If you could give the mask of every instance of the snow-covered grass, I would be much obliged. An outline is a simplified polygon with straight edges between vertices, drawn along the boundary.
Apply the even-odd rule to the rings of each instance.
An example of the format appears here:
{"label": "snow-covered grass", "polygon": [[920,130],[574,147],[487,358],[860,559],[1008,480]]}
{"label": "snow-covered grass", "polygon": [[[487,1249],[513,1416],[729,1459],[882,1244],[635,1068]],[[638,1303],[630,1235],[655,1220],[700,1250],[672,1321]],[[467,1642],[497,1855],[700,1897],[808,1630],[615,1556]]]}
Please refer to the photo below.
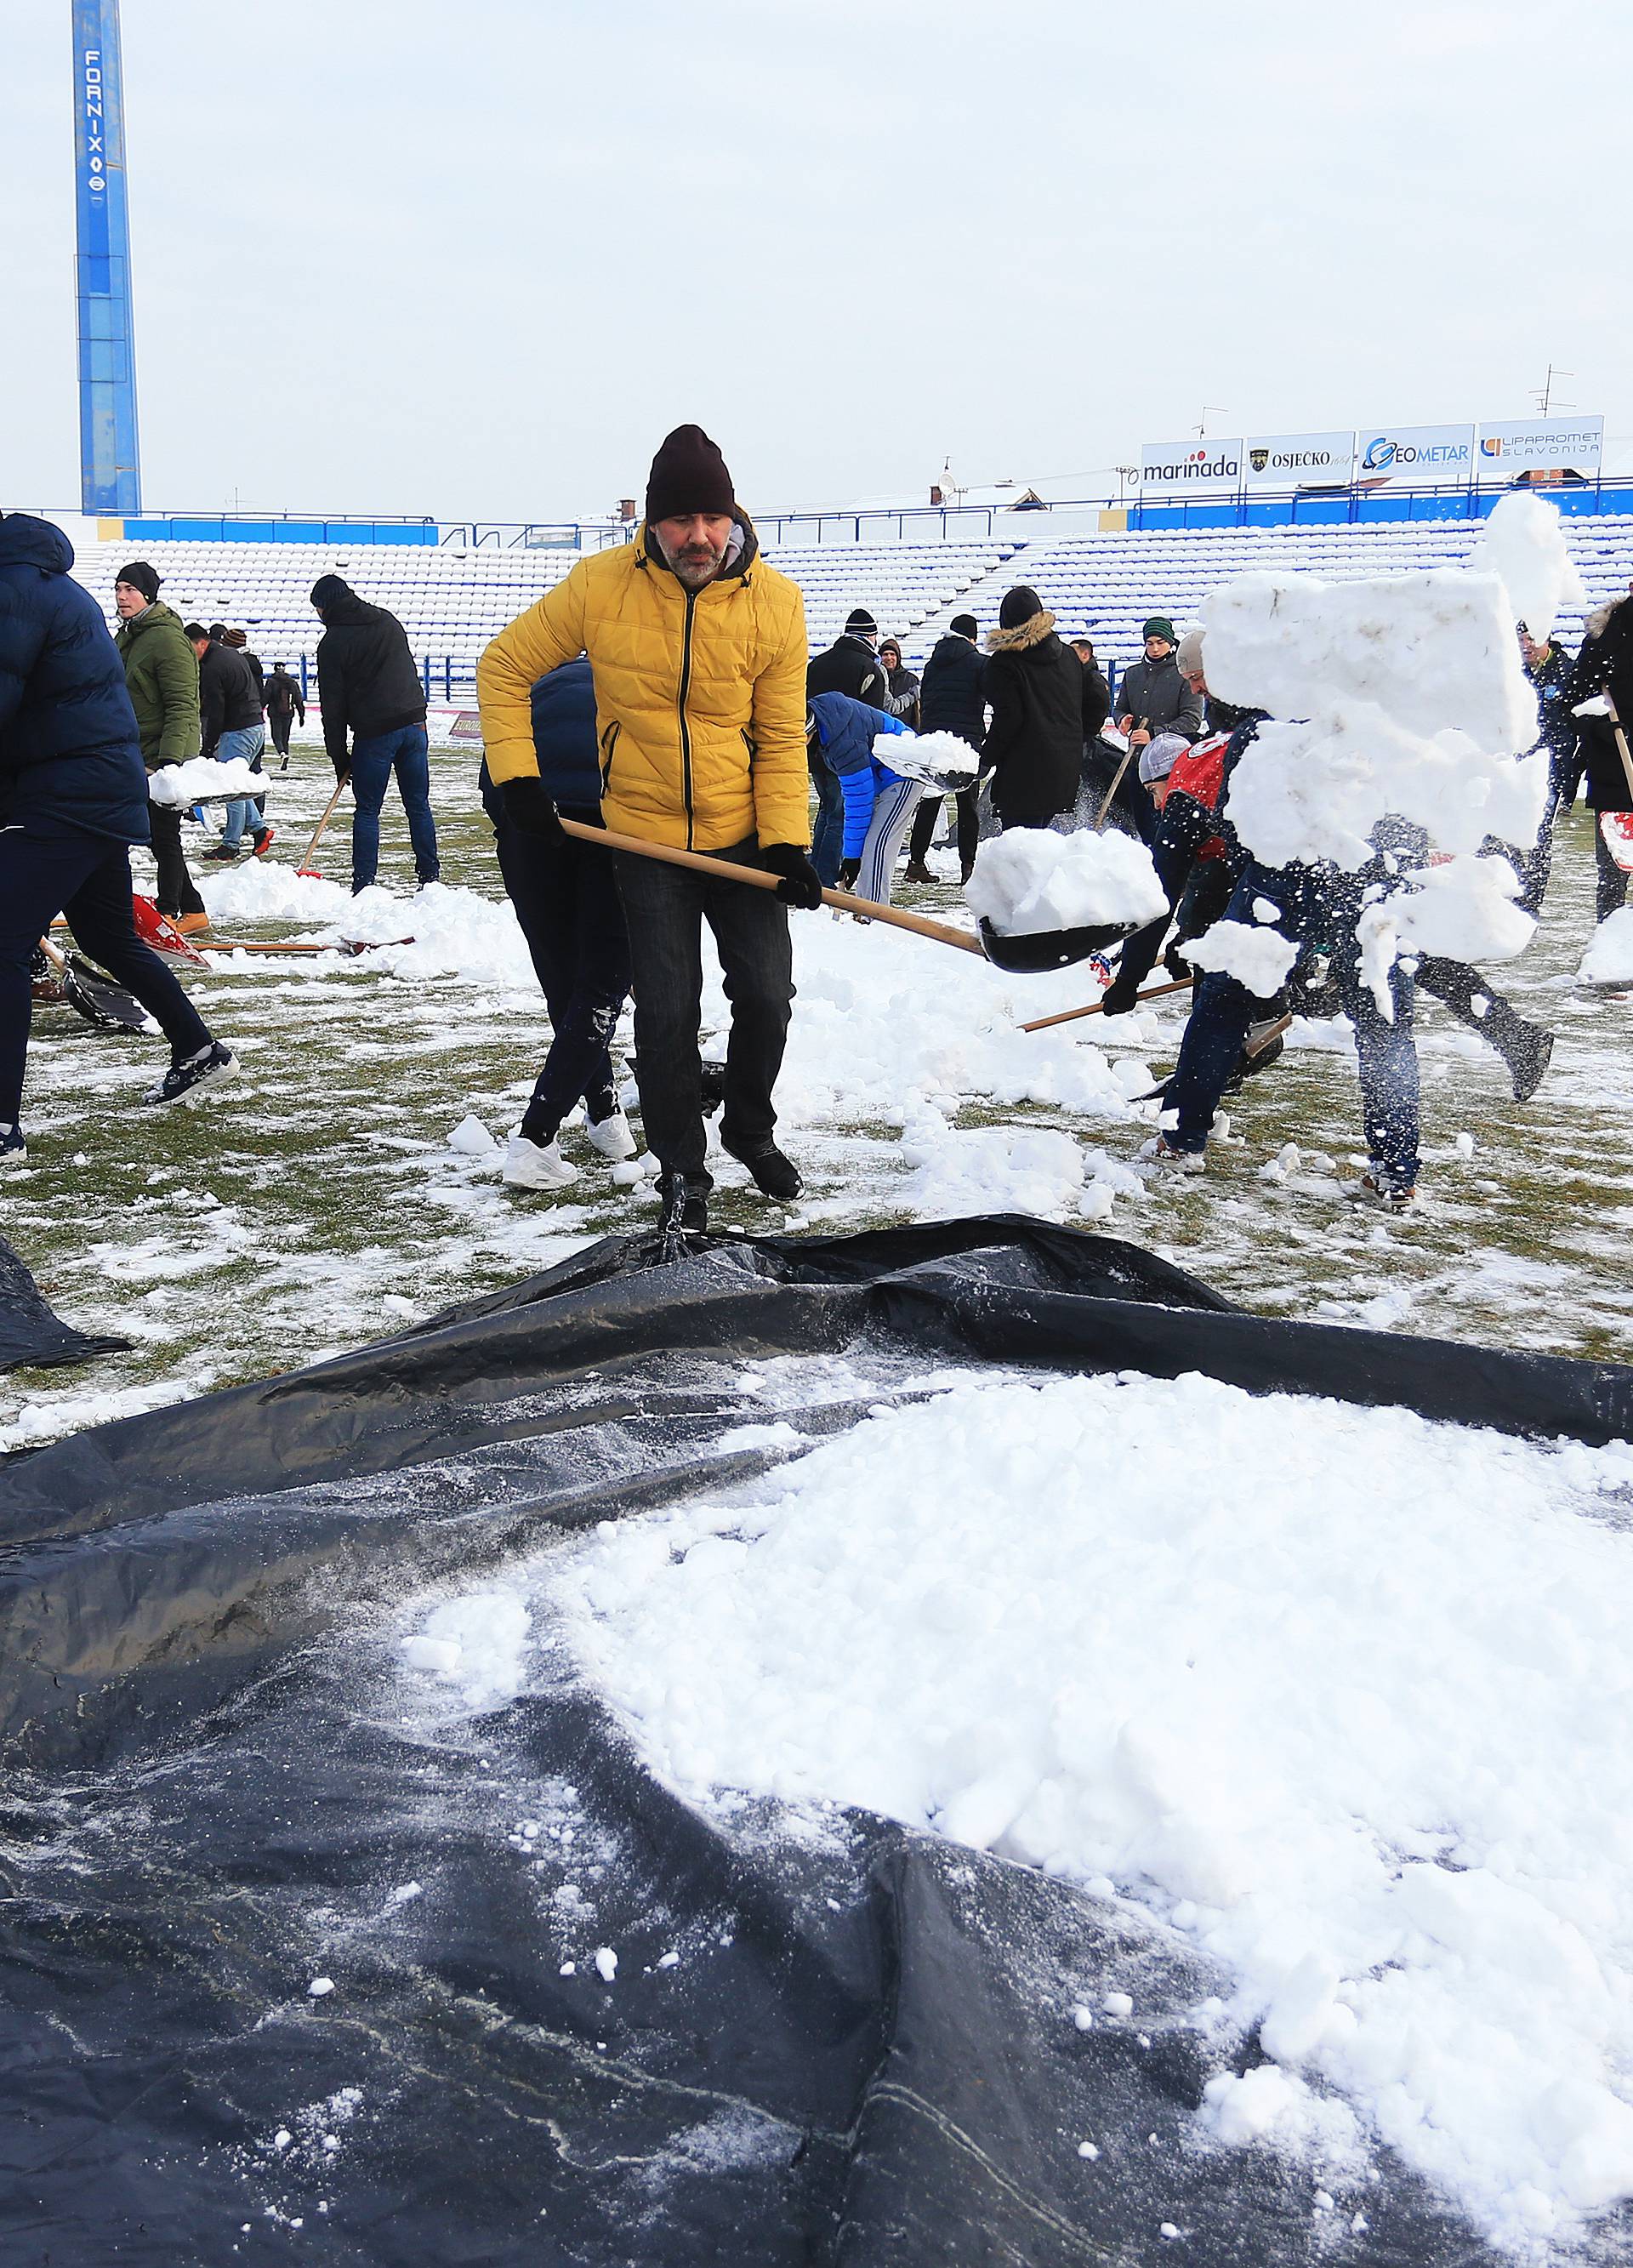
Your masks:
{"label": "snow-covered grass", "polygon": [[[25,1113],[31,1160],[6,1183],[6,1231],[65,1314],[136,1340],[133,1352],[74,1374],[0,1378],[0,1447],[29,1445],[107,1416],[314,1359],[548,1263],[592,1237],[647,1221],[651,1190],[616,1183],[574,1128],[564,1148],[586,1171],[562,1195],[517,1195],[500,1187],[494,1150],[449,1145],[467,1116],[501,1138],[516,1121],[549,1035],[535,980],[498,886],[470,747],[432,755],[446,886],[415,898],[401,814],[387,802],[381,889],[350,901],[344,821],[319,853],[327,881],[301,881],[293,871],[333,780],[319,751],[298,744],[291,773],[271,775],[276,845],[268,863],[202,872],[222,932],[249,939],[335,934],[414,940],[351,959],[223,954],[184,981],[243,1062],[243,1078],[198,1111],[140,1112],[136,1099],[162,1057],[158,1042],[99,1035],[63,1010],[37,1015]],[[796,918],[798,996],[780,1100],[784,1139],[807,1176],[806,1198],[788,1211],[761,1201],[732,1160],[717,1159],[714,1218],[722,1226],[840,1226],[1013,1206],[1113,1230],[1162,1250],[1260,1312],[1348,1320],[1577,1352],[1633,1355],[1633,1299],[1625,1263],[1633,1126],[1629,1005],[1574,978],[1592,926],[1590,821],[1580,813],[1564,828],[1541,933],[1501,979],[1526,1012],[1557,1025],[1561,1044],[1538,1098],[1517,1109],[1496,1057],[1427,1003],[1422,1015],[1426,1165],[1420,1210],[1400,1221],[1355,1214],[1341,1194],[1359,1145],[1353,1067],[1342,1026],[1295,1031],[1283,1063],[1232,1102],[1234,1127],[1199,1181],[1148,1189],[1129,1164],[1150,1128],[1125,1102],[1170,1064],[1184,999],[1106,1027],[1096,1019],[1026,1035],[1022,1020],[1096,997],[1085,970],[1017,979],[931,943],[826,915]],[[952,858],[935,853],[946,881],[905,902],[958,917]],[[706,1011],[717,1042],[725,1004],[711,981]]]}

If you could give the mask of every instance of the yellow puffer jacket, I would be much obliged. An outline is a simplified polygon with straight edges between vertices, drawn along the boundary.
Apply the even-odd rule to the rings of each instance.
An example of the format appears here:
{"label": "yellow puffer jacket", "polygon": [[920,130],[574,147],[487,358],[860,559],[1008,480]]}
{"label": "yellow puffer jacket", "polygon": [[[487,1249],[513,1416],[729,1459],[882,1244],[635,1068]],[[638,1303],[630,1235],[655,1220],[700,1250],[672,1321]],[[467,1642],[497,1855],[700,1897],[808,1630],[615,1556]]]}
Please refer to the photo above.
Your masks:
{"label": "yellow puffer jacket", "polygon": [[587,652],[594,671],[603,785],[602,814],[607,828],[673,846],[719,850],[748,841],[805,846],[810,839],[805,729],[806,638],[803,599],[797,585],[759,559],[752,526],[739,557],[721,578],[690,594],[649,543],[644,525],[633,543],[583,558],[557,585],[489,643],[477,667],[477,689],[487,764],[496,783],[538,772],[531,727],[530,688],[538,677]]}

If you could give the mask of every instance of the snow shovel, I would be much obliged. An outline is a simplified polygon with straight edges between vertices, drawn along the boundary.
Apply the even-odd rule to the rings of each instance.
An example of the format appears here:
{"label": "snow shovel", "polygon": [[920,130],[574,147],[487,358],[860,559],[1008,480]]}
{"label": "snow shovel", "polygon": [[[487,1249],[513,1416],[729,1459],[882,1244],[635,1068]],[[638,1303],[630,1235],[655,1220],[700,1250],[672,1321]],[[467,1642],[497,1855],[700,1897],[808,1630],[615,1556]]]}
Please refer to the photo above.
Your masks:
{"label": "snow shovel", "polygon": [[[1633,809],[1600,814],[1600,832],[1615,865],[1625,873],[1633,873]],[[1633,804],[1633,755],[1629,751],[1628,740],[1615,710],[1607,698],[1607,709],[1612,725],[1631,802]]]}
{"label": "snow shovel", "polygon": [[320,819],[302,859],[296,870],[298,878],[321,879],[320,872],[311,864],[319,843],[327,826],[347,784],[347,778],[337,779],[336,787]]}
{"label": "snow shovel", "polygon": [[[1014,936],[997,932],[984,917],[976,934],[835,889],[823,888],[821,902],[861,918],[903,929],[989,960],[1007,973],[1035,973],[1070,965],[1132,933],[1141,924],[1126,923]],[[562,818],[563,831],[585,842],[696,870],[713,876],[775,891],[780,878],[769,873]]]}
{"label": "snow shovel", "polygon": [[212,951],[226,954],[236,952],[263,953],[275,954],[335,954],[355,958],[366,953],[416,942],[412,935],[390,940],[341,940],[331,943],[306,940],[272,941],[249,940],[224,941],[211,947]]}
{"label": "snow shovel", "polygon": [[40,946],[62,978],[64,1001],[87,1021],[102,1030],[140,1032],[146,1030],[148,1013],[131,994],[77,955],[65,956],[45,938]]}
{"label": "snow shovel", "polygon": [[[1104,1002],[1100,1001],[1070,1011],[1062,1012],[1025,1023],[1019,1028],[1025,1032],[1034,1032],[1104,1012]],[[1150,988],[1136,996],[1141,1002],[1191,988],[1193,980],[1187,978]]]}
{"label": "snow shovel", "polygon": [[132,908],[136,927],[142,942],[152,951],[164,956],[172,957],[202,967],[207,966],[202,954],[149,898],[133,891]]}

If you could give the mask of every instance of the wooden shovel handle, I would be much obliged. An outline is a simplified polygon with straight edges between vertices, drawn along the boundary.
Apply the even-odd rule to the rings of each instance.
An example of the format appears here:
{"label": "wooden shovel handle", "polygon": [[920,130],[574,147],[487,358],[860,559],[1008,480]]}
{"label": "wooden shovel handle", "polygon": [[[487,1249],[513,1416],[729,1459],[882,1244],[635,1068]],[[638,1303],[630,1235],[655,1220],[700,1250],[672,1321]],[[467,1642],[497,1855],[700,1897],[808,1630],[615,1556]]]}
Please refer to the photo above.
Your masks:
{"label": "wooden shovel handle", "polygon": [[[1100,1001],[1070,1011],[1059,1012],[1023,1024],[1019,1028],[1025,1032],[1033,1032],[1103,1012],[1104,1003]],[[1143,1001],[1190,988],[1192,980],[1188,978],[1151,988],[1136,996],[1138,1000]]]}
{"label": "wooden shovel handle", "polygon": [[320,817],[297,870],[298,873],[304,870],[313,856],[347,784],[346,778],[340,778],[333,793]]}
{"label": "wooden shovel handle", "polygon": [[[780,878],[769,872],[563,818],[560,823],[569,836],[606,848],[639,855],[775,892]],[[822,902],[860,917],[907,930],[985,959],[985,952],[978,939],[966,931],[834,889],[823,888]]]}

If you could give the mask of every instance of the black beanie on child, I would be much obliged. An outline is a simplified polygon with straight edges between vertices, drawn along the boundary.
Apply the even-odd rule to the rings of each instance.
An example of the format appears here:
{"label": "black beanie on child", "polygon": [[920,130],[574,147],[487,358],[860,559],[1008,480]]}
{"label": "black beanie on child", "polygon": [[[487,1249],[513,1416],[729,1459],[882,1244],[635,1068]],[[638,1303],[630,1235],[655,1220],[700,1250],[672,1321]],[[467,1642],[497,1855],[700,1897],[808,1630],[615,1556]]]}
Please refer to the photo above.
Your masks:
{"label": "black beanie on child", "polygon": [[1000,628],[1006,630],[1016,629],[1044,610],[1039,596],[1030,586],[1019,585],[1006,593],[1001,603],[999,614]]}
{"label": "black beanie on child", "polygon": [[676,427],[664,440],[652,461],[645,499],[645,519],[649,526],[665,519],[695,514],[737,515],[732,481],[719,449],[697,424]]}

